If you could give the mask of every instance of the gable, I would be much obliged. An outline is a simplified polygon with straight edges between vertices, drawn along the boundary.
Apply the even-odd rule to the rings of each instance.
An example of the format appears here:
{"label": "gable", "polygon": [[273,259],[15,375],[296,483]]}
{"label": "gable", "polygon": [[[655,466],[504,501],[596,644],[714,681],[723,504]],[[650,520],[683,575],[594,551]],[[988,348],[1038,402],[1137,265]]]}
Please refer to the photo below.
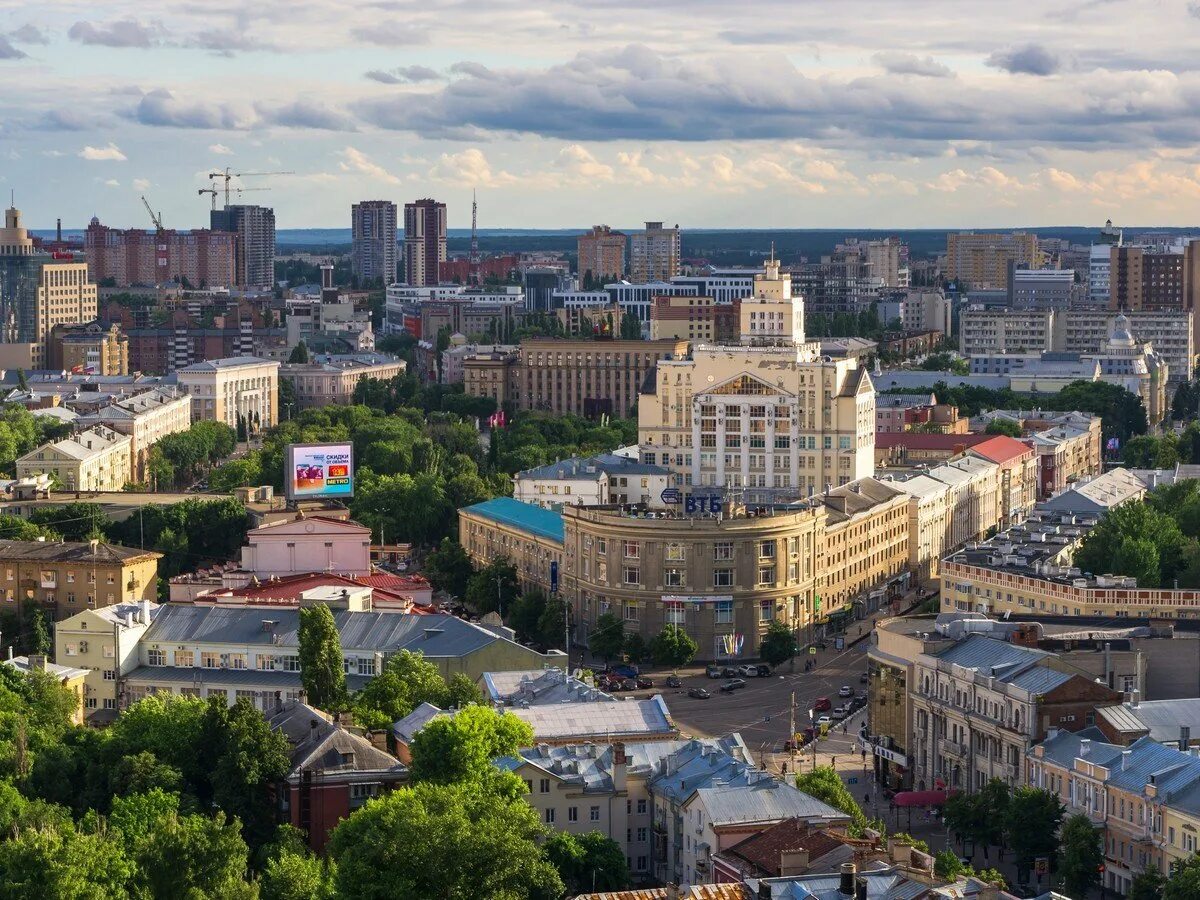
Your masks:
{"label": "gable", "polygon": [[700,394],[734,396],[774,395],[791,396],[793,395],[780,386],[773,386],[757,377],[745,372],[726,381],[720,383],[706,390],[696,393]]}

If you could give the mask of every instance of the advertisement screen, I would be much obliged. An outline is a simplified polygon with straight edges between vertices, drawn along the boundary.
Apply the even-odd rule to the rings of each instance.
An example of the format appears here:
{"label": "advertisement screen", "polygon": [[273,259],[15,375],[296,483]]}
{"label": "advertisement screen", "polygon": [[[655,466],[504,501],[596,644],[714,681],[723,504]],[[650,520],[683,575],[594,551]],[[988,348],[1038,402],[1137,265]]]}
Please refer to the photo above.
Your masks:
{"label": "advertisement screen", "polygon": [[286,493],[289,499],[298,499],[322,497],[350,497],[353,493],[353,470],[352,447],[348,442],[335,444],[289,445],[285,465],[285,477]]}

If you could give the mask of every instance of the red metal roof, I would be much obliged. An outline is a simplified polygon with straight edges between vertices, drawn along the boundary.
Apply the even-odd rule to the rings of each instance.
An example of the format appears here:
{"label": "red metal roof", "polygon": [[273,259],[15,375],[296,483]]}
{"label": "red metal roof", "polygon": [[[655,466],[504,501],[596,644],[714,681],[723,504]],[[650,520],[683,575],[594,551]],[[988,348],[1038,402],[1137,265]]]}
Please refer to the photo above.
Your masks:
{"label": "red metal roof", "polygon": [[1031,455],[1033,451],[1031,447],[1021,441],[1005,435],[991,435],[989,439],[970,448],[975,453],[997,464],[1005,463]]}

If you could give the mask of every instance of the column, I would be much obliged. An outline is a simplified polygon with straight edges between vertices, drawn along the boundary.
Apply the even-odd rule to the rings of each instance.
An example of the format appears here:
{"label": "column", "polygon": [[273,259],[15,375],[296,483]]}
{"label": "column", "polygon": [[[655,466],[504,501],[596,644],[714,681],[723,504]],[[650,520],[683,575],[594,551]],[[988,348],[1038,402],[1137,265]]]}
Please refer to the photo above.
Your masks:
{"label": "column", "polygon": [[789,459],[791,470],[791,484],[793,488],[797,488],[801,485],[800,466],[800,449],[799,445],[801,438],[800,408],[797,400],[793,400],[789,405],[791,422],[789,432],[791,436],[789,454]]}
{"label": "column", "polygon": [[750,479],[749,459],[750,447],[750,409],[749,404],[743,404],[741,412],[741,463],[742,483],[743,491],[748,487]]}
{"label": "column", "polygon": [[700,401],[693,396],[692,404],[691,439],[692,452],[691,467],[693,489],[701,485],[701,468],[700,459],[702,451],[701,442]]}
{"label": "column", "polygon": [[768,415],[766,427],[765,446],[765,481],[768,489],[774,489],[774,463],[775,441],[775,402],[767,406]]}
{"label": "column", "polygon": [[725,457],[727,450],[725,428],[727,402],[722,398],[714,398],[716,403],[717,421],[716,474],[715,481],[717,486],[726,487]]}

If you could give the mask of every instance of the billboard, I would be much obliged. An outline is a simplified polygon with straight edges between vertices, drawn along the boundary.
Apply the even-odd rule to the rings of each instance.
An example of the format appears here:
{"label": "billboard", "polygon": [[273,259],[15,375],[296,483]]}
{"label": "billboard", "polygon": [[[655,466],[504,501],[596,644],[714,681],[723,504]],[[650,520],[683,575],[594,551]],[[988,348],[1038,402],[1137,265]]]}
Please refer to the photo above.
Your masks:
{"label": "billboard", "polygon": [[288,445],[285,458],[285,493],[289,500],[325,497],[348,498],[353,495],[353,462],[352,445],[348,443],[330,443],[326,444],[296,444]]}

